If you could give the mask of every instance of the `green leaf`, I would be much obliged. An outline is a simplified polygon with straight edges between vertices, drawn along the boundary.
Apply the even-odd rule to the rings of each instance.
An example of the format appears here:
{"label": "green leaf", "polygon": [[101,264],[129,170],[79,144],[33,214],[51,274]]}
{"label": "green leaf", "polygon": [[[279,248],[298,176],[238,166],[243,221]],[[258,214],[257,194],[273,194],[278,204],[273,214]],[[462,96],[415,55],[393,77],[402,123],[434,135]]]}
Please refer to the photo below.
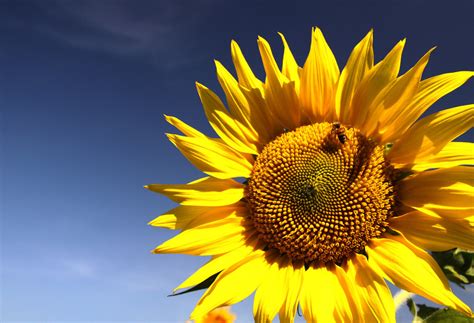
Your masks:
{"label": "green leaf", "polygon": [[409,310],[414,317],[417,317],[417,310],[416,305],[413,300],[412,298],[409,298],[406,303],[409,309]]}
{"label": "green leaf", "polygon": [[456,282],[458,284],[469,284],[469,280],[466,276],[459,273],[456,270],[453,266],[449,265],[446,266],[442,268],[445,272],[447,276],[451,277],[451,280]]}
{"label": "green leaf", "polygon": [[448,279],[455,283],[462,288],[464,288],[464,285],[474,283],[474,252],[466,251],[459,249],[453,249],[448,251],[440,252],[432,252],[432,256],[438,263],[443,270],[446,275]]}
{"label": "green leaf", "polygon": [[416,323],[473,323],[474,319],[466,316],[452,309],[446,308],[440,309],[422,304],[415,304],[413,299],[407,300],[407,305],[410,311],[414,315],[413,322]]}
{"label": "green leaf", "polygon": [[436,311],[427,317],[423,322],[432,323],[470,323],[474,322],[474,319],[468,317],[463,314],[456,311],[452,309],[444,308],[446,309],[440,309]]}
{"label": "green leaf", "polygon": [[427,318],[434,313],[440,309],[438,308],[432,307],[422,304],[416,304],[418,308],[417,314],[419,318],[425,319]]}

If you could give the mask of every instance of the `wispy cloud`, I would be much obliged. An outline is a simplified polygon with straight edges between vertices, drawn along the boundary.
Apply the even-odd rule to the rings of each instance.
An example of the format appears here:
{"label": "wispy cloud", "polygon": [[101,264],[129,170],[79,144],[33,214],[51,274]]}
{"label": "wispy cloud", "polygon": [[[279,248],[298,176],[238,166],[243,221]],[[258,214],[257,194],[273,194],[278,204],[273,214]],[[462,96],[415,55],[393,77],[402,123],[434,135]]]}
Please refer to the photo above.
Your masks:
{"label": "wispy cloud", "polygon": [[157,275],[157,270],[154,266],[132,264],[132,265],[120,258],[104,258],[96,254],[90,250],[86,252],[82,251],[71,252],[71,250],[65,250],[60,247],[50,247],[46,249],[39,247],[40,252],[36,254],[25,257],[20,257],[17,255],[2,264],[1,273],[11,281],[19,280],[23,281],[28,277],[32,277],[43,282],[47,282],[52,286],[60,282],[62,287],[79,283],[90,284],[97,283],[114,285],[119,289],[135,292],[140,291],[146,292],[159,291],[166,293],[170,292],[170,287],[164,290],[164,277],[170,278],[170,275],[177,274],[172,280],[177,281],[183,277],[177,273],[166,273],[166,276]]}
{"label": "wispy cloud", "polygon": [[[29,8],[29,14],[24,16],[24,10],[16,10],[16,23],[57,40],[65,44],[78,48],[120,55],[135,56],[148,59],[161,67],[168,68],[190,63],[195,52],[196,44],[192,35],[198,32],[199,25],[205,22],[214,4],[212,0],[189,1],[178,0],[174,1],[159,1],[147,0],[138,2],[123,0],[105,1],[83,0],[79,1],[63,0],[52,0],[42,2],[38,1],[35,6]],[[13,19],[11,14],[9,20]]]}
{"label": "wispy cloud", "polygon": [[73,258],[58,254],[48,253],[48,254],[35,257],[30,257],[27,259],[20,259],[11,260],[2,267],[2,273],[10,277],[14,277],[18,278],[26,275],[29,276],[34,275],[46,280],[55,279],[64,279],[68,280],[75,279],[93,279],[101,278],[99,274],[100,267],[95,259],[90,258]]}
{"label": "wispy cloud", "polygon": [[69,274],[81,277],[87,278],[91,278],[96,277],[97,271],[97,269],[92,262],[84,260],[71,259],[69,260],[65,260],[62,264],[64,268]]}

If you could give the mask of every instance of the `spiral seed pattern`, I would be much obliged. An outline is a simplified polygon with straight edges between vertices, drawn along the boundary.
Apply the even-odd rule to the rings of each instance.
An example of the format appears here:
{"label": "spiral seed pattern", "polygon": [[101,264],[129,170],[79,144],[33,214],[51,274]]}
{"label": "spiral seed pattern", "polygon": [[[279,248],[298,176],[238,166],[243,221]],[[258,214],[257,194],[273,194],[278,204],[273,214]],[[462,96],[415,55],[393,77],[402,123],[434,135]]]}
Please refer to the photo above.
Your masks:
{"label": "spiral seed pattern", "polygon": [[306,263],[339,263],[354,253],[361,252],[369,240],[381,235],[387,225],[386,220],[392,215],[394,206],[394,191],[391,167],[384,157],[384,147],[363,136],[357,129],[344,127],[336,123],[325,122],[300,127],[293,131],[282,134],[266,146],[256,160],[246,191],[246,197],[250,208],[251,220],[261,239],[266,242],[268,248],[274,248],[296,260],[302,260]]}

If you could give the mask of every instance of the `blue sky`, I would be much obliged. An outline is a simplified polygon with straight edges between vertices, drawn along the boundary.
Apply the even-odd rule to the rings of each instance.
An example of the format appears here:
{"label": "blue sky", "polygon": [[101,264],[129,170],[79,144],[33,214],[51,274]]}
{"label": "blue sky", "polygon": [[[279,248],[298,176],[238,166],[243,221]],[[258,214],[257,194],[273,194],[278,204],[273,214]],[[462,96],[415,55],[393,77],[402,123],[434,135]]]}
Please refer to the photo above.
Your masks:
{"label": "blue sky", "polygon": [[[268,39],[279,58],[282,48],[277,32],[284,33],[299,63],[303,63],[309,47],[311,26],[320,26],[342,67],[351,49],[371,28],[375,28],[375,51],[377,61],[401,38],[408,37],[403,66],[404,71],[434,45],[438,46],[424,76],[474,68],[473,17],[474,1],[460,0],[447,6],[445,1],[367,1],[299,1],[291,4],[278,1],[223,2],[219,1],[129,1],[5,0],[0,2],[0,46],[1,194],[1,321],[115,321],[184,322],[201,292],[175,297],[166,297],[170,291],[207,259],[176,255],[152,255],[149,251],[174,233],[147,226],[147,222],[174,206],[169,200],[143,189],[143,185],[153,183],[183,183],[201,176],[162,135],[173,130],[163,119],[163,114],[175,115],[211,135],[193,83],[197,80],[220,93],[214,73],[213,59],[217,59],[230,68],[230,40],[236,39],[259,76],[263,74],[255,38],[260,35]],[[473,102],[473,81],[439,102],[431,111]],[[251,299],[233,307],[241,322],[251,321]],[[472,288],[459,294],[470,306],[474,305]],[[401,322],[409,317],[402,311]],[[472,140],[472,135],[464,135],[464,140]]]}

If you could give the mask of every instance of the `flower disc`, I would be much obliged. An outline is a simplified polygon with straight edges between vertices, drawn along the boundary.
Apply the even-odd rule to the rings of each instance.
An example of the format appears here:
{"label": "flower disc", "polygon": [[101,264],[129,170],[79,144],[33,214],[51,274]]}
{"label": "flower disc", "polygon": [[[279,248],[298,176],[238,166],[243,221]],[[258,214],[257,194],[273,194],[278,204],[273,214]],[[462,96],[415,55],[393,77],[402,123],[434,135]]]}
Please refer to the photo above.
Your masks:
{"label": "flower disc", "polygon": [[394,205],[394,191],[391,176],[391,168],[384,156],[384,147],[376,144],[364,136],[356,129],[325,122],[300,127],[293,131],[282,134],[267,145],[256,160],[247,189],[247,196],[254,225],[263,240],[267,243],[269,248],[274,248],[294,259],[303,260],[307,263],[316,262],[340,262],[355,252],[360,252],[371,238],[377,237],[385,231],[386,221],[392,214]]}

